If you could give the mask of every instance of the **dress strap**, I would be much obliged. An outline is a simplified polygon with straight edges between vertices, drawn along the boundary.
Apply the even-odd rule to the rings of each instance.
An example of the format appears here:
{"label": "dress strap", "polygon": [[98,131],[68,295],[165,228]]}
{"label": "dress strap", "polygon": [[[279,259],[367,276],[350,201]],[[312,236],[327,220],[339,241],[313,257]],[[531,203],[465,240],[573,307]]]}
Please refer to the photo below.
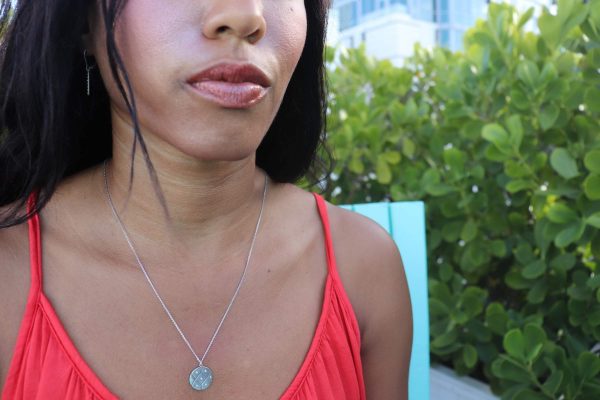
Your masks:
{"label": "dress strap", "polygon": [[327,205],[323,197],[315,193],[313,193],[316,200],[318,211],[322,222],[325,239],[325,243],[327,260],[328,269],[329,273],[332,278],[340,283],[340,281],[337,269],[335,256],[333,244],[331,236],[331,232],[327,209]]}
{"label": "dress strap", "polygon": [[[39,216],[36,212],[28,221],[29,233],[30,263],[30,274],[31,284],[30,295],[37,295],[40,291],[42,287],[42,271],[41,267],[42,263],[41,256],[41,240]],[[27,203],[28,213],[30,213],[35,207],[37,197],[37,193],[32,193],[29,198]]]}

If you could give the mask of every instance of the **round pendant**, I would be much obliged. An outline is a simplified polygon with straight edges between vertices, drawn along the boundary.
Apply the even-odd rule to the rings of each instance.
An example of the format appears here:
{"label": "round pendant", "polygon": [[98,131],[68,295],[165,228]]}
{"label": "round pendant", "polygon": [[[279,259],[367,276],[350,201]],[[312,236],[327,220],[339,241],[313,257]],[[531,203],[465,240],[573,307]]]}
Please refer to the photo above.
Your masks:
{"label": "round pendant", "polygon": [[213,373],[211,369],[205,366],[199,366],[193,370],[190,374],[189,378],[189,382],[191,386],[194,390],[202,391],[208,389],[212,383],[213,379]]}

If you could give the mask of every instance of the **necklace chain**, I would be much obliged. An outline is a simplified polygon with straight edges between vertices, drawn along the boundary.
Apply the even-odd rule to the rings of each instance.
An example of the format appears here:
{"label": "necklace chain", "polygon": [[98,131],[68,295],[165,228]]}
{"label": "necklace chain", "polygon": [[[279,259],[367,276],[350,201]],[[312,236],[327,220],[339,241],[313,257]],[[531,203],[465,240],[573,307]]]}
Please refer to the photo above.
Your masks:
{"label": "necklace chain", "polygon": [[265,174],[265,179],[260,210],[257,220],[251,243],[240,280],[232,297],[218,325],[215,330],[201,359],[197,354],[174,318],[172,314],[159,294],[144,265],[141,260],[126,229],[124,224],[115,208],[109,188],[107,172],[107,166],[108,160],[105,160],[103,170],[105,191],[109,205],[116,220],[135,258],[138,265],[163,309],[181,337],[198,362],[199,366],[203,366],[204,359],[207,355],[227,316],[239,292],[244,280],[248,266],[249,266],[255,243],[261,222],[268,188],[268,178]]}

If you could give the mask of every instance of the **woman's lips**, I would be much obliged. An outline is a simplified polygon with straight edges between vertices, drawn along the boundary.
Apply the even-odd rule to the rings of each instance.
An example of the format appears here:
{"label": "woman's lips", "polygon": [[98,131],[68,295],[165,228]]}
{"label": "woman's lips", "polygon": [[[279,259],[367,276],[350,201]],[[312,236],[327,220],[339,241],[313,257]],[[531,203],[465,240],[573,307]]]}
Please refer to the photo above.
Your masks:
{"label": "woman's lips", "polygon": [[194,90],[204,98],[226,108],[241,109],[248,108],[254,105],[264,98],[267,93],[270,86],[270,80],[259,68],[252,64],[248,63],[220,63],[203,71],[191,77],[187,82]]}
{"label": "woman's lips", "polygon": [[206,81],[194,82],[190,84],[193,89],[204,98],[226,108],[239,109],[243,109],[250,108],[264,98],[269,89],[255,83],[249,82],[235,83],[223,81],[204,80]]}

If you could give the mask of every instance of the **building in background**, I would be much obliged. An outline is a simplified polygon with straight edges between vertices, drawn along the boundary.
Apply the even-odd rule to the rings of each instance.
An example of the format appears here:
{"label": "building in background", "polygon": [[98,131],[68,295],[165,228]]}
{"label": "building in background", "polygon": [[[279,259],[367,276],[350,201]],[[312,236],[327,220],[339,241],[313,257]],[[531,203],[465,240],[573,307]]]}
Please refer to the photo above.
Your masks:
{"label": "building in background", "polygon": [[[430,47],[434,46],[436,42],[436,26],[433,20],[433,11],[424,6],[430,2],[411,0],[334,0],[330,26],[330,32],[335,29],[335,34],[329,33],[330,43],[352,48],[364,43],[368,53],[378,58],[387,58],[398,64],[412,53],[415,42],[420,42],[423,46]],[[407,3],[415,3],[414,8]]]}
{"label": "building in background", "polygon": [[[404,59],[412,54],[415,43],[419,42],[423,47],[430,48],[437,45],[453,50],[461,50],[464,32],[475,24],[476,20],[485,16],[487,8],[488,0],[333,0],[328,37],[329,43],[346,47],[356,47],[363,42],[368,53],[378,58],[387,58],[400,65]],[[542,5],[550,4],[553,0],[506,0],[523,11],[532,6],[540,9]]]}

